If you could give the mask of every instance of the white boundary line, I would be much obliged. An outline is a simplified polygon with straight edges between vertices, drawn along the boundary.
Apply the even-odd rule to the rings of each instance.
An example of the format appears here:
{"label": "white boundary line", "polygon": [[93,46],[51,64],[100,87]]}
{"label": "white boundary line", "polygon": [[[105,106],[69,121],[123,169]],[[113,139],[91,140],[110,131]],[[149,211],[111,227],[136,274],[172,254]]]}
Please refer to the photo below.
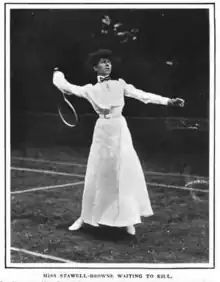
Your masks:
{"label": "white boundary line", "polygon": [[[11,167],[12,170],[24,171],[28,171],[42,173],[58,175],[62,175],[75,176],[83,178],[85,177],[84,175],[72,174],[56,172],[57,171],[40,170],[35,169],[23,168]],[[169,188],[173,188],[181,190],[185,190],[201,192],[207,193],[209,192],[208,190],[204,190],[195,188],[190,188],[182,186],[178,186],[162,184],[153,183],[147,182],[146,184],[150,186],[156,186]],[[32,188],[35,189],[37,188]],[[26,191],[28,190],[23,190]]]}
{"label": "white boundary line", "polygon": [[181,186],[177,186],[164,184],[154,183],[147,182],[146,184],[150,186],[162,187],[167,188],[172,188],[182,190],[194,191],[206,193],[209,193],[209,190],[205,190],[194,188],[185,187]]}
{"label": "white boundary line", "polygon": [[[62,165],[71,166],[86,167],[86,164],[82,164],[73,162],[63,162],[47,160],[43,159],[39,159],[22,157],[15,157],[17,156],[10,158],[13,160],[23,160],[40,163],[48,163]],[[185,177],[190,177],[197,178],[208,179],[208,177],[203,176],[186,174],[174,173],[159,172],[149,171],[144,170],[144,173],[150,175],[161,175],[168,176]]]}
{"label": "white boundary line", "polygon": [[189,178],[187,177],[193,178],[208,179],[208,177],[195,175],[188,174],[174,173],[159,172],[149,171],[145,171],[144,169],[144,173],[148,175],[154,175],[169,176],[180,177]]}
{"label": "white boundary line", "polygon": [[86,167],[86,164],[82,164],[71,162],[63,162],[48,160],[42,159],[38,159],[26,157],[13,157],[10,159],[15,160],[22,160],[20,161],[24,160],[33,162],[46,163],[48,163],[62,165],[71,166],[75,166],[73,165],[80,167]]}
{"label": "white boundary line", "polygon": [[45,259],[54,260],[52,261],[57,261],[65,263],[72,263],[79,264],[79,263],[61,258],[49,255],[39,253],[31,251],[30,251],[23,249],[12,247],[10,249],[11,251],[20,252],[30,255],[43,258]]}
{"label": "white boundary line", "polygon": [[80,181],[78,182],[70,183],[58,185],[48,186],[40,187],[32,188],[25,190],[12,191],[11,194],[15,195],[16,194],[20,194],[29,192],[33,192],[43,190],[53,189],[65,187],[74,186],[79,185],[84,183],[84,181]]}
{"label": "white boundary line", "polygon": [[36,169],[20,167],[15,167],[11,166],[11,170],[21,171],[34,172],[48,174],[58,175],[69,176],[84,178],[84,175],[76,174],[67,173],[63,172],[59,172],[50,170],[44,170]]}

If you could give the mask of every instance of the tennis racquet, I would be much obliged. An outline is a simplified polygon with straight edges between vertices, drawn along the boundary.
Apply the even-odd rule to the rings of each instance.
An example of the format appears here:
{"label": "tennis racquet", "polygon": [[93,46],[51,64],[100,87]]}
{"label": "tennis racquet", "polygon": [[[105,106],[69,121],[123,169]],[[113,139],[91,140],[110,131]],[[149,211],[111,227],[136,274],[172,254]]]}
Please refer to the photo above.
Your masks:
{"label": "tennis racquet", "polygon": [[208,179],[196,177],[192,175],[191,174],[191,168],[188,166],[186,166],[184,170],[185,176],[185,187],[187,188],[191,188],[190,193],[191,196],[193,200],[200,202],[206,201],[208,200],[209,190],[209,183]]}
{"label": "tennis racquet", "polygon": [[63,92],[59,97],[58,106],[58,113],[61,120],[66,126],[71,127],[75,127],[78,121],[78,117],[75,109],[71,102],[68,100],[67,95],[66,96]]}
{"label": "tennis racquet", "polygon": [[199,202],[203,202],[208,200],[209,190],[209,182],[208,180],[200,179],[195,179],[197,180],[193,180],[186,183],[185,187],[193,189],[190,192],[192,199]]}
{"label": "tennis racquet", "polygon": [[[74,107],[67,97],[64,92],[60,93],[60,91],[57,93],[59,93],[57,97],[58,110],[58,114],[61,120],[66,126],[71,127],[75,127],[78,121],[78,117],[76,111]],[[59,67],[55,67],[54,70],[54,72],[59,71]]]}

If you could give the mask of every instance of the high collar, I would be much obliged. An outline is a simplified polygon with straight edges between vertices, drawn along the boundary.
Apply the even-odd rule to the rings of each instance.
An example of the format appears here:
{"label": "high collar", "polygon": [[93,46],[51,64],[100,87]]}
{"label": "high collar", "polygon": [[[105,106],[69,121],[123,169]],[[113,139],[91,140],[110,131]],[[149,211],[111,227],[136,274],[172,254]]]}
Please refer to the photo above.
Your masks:
{"label": "high collar", "polygon": [[111,79],[110,78],[110,76],[108,75],[102,76],[98,75],[97,77],[97,81],[100,82],[101,82],[107,78]]}

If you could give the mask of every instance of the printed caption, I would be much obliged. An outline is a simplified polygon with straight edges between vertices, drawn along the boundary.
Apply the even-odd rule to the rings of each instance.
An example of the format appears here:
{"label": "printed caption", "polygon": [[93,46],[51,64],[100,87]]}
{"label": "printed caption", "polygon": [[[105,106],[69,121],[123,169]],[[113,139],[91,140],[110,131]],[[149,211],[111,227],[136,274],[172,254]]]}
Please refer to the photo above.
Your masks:
{"label": "printed caption", "polygon": [[131,273],[133,274],[125,273],[127,274],[119,273],[115,274],[109,273],[82,273],[66,273],[54,274],[44,273],[43,276],[44,279],[43,282],[46,282],[51,279],[59,279],[55,282],[59,282],[65,279],[71,281],[75,280],[80,281],[77,279],[118,279],[116,280],[123,279],[140,279],[144,280],[155,279],[162,279],[160,280],[168,279],[172,279],[173,277],[169,274],[163,274],[165,273],[157,274],[152,274],[148,273],[144,274],[137,274]]}

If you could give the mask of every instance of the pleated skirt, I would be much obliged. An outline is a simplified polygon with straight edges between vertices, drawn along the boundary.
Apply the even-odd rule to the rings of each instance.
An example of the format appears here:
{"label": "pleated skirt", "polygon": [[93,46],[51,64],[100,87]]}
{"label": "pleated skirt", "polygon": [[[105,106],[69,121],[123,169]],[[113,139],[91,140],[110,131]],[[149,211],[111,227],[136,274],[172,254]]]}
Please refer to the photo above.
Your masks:
{"label": "pleated skirt", "polygon": [[141,223],[141,216],[152,216],[153,212],[150,201],[143,171],[141,166],[140,161],[134,148],[130,132],[124,116],[109,119],[99,118],[96,123],[94,130],[92,143],[88,159],[82,202],[81,216],[85,223],[95,226],[100,224],[110,226],[122,227]]}

